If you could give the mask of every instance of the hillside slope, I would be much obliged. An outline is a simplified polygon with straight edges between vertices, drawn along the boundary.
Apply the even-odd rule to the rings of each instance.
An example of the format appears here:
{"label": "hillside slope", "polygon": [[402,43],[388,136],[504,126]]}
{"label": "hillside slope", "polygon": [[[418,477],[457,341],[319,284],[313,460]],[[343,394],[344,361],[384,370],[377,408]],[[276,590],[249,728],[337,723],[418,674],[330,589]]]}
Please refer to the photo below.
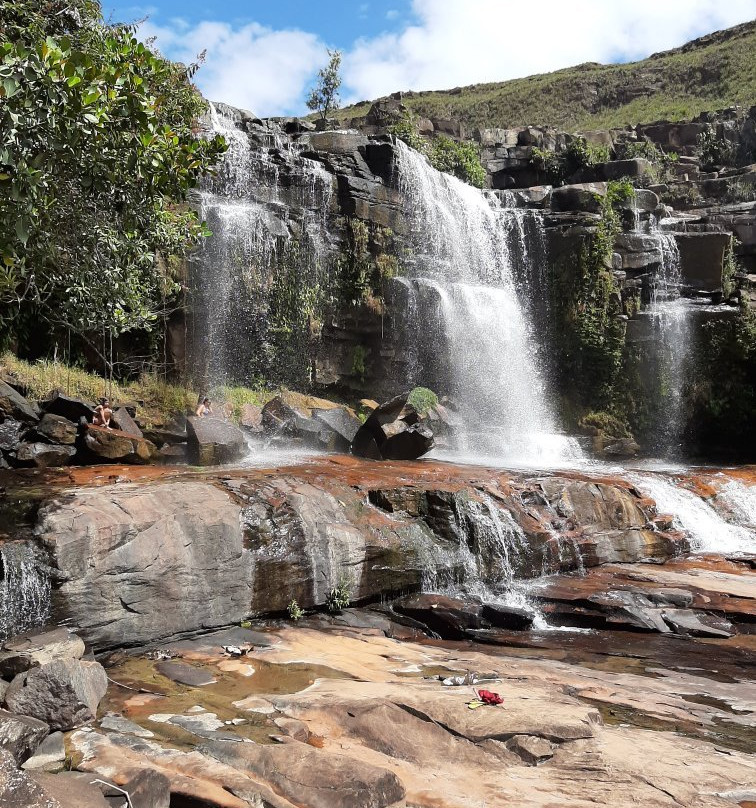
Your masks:
{"label": "hillside slope", "polygon": [[[402,101],[418,115],[431,118],[455,118],[470,127],[508,127],[530,125],[550,125],[566,130],[586,130],[616,127],[643,122],[690,119],[704,111],[723,109],[735,105],[750,106],[756,104],[756,20],[691,41],[682,47],[632,63],[608,65],[589,63],[546,74],[496,83],[479,84],[443,91],[403,93]],[[337,115],[341,121],[364,115],[371,104],[364,103],[342,109]]]}

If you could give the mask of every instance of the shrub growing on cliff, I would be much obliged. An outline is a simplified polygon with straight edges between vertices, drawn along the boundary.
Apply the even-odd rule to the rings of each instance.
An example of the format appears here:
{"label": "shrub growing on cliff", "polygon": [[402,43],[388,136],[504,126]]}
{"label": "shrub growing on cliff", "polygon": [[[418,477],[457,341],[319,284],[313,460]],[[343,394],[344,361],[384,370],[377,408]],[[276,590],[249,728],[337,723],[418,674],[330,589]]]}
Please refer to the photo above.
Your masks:
{"label": "shrub growing on cliff", "polygon": [[85,335],[100,334],[95,342],[101,349],[103,332],[115,336],[132,328],[150,328],[175,284],[158,256],[181,255],[207,233],[194,214],[182,205],[188,191],[226,148],[221,137],[203,141],[193,135],[194,120],[204,111],[204,102],[189,81],[191,70],[165,60],[137,40],[129,27],[104,25],[98,3],[49,0],[41,7],[19,0],[3,4],[0,14],[0,218],[0,302],[0,330],[25,319],[38,330],[40,318],[48,328]]}
{"label": "shrub growing on cliff", "polygon": [[485,184],[486,178],[485,170],[482,165],[476,145],[471,141],[458,142],[441,135],[433,139],[428,154],[431,164],[438,170],[452,174],[463,181],[481,189]]}
{"label": "shrub growing on cliff", "polygon": [[408,403],[422,416],[439,403],[437,394],[428,388],[422,387],[415,387],[411,392],[408,398]]}

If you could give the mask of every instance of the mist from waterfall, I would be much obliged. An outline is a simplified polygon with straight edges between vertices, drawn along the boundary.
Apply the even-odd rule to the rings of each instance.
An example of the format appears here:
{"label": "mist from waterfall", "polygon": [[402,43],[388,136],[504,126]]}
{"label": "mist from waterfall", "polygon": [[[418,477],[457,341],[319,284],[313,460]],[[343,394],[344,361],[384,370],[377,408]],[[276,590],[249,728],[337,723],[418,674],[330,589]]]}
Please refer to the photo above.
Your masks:
{"label": "mist from waterfall", "polygon": [[[267,144],[253,146],[247,133],[238,127],[234,119],[210,105],[209,123],[212,133],[224,135],[229,147],[216,173],[208,179],[195,197],[200,218],[207,222],[213,236],[205,240],[192,262],[194,300],[196,333],[191,336],[201,363],[201,375],[208,386],[251,380],[266,365],[275,369],[277,358],[272,344],[275,317],[271,309],[271,291],[281,281],[282,292],[288,292],[284,273],[291,272],[301,290],[318,288],[318,279],[327,271],[326,218],[333,190],[332,178],[318,162],[301,156],[295,144],[272,129]],[[291,206],[301,208],[301,220],[291,221]]]}
{"label": "mist from waterfall", "polygon": [[422,155],[399,143],[398,182],[408,216],[414,250],[409,284],[416,296],[415,309],[419,328],[426,332],[425,344],[443,352],[443,362],[438,362],[435,389],[445,392],[459,409],[465,426],[455,437],[454,457],[481,461],[487,457],[515,464],[556,464],[581,456],[577,443],[560,434],[528,305],[528,280],[542,276],[529,270],[528,248],[531,240],[526,234],[524,212],[504,206],[496,194],[483,192],[432,168]]}

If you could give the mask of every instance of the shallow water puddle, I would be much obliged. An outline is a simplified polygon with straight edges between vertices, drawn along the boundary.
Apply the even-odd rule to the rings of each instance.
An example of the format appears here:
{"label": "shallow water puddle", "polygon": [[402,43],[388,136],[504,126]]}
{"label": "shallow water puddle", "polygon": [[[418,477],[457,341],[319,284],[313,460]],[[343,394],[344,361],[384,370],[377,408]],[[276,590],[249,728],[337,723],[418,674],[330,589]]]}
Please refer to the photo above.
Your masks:
{"label": "shallow water puddle", "polygon": [[[155,734],[156,739],[182,749],[190,748],[202,743],[205,738],[186,729],[193,726],[186,719],[200,715],[199,707],[215,715],[223,725],[218,731],[218,737],[236,737],[240,740],[245,738],[261,743],[271,743],[270,734],[280,734],[272,720],[276,711],[267,706],[266,697],[296,693],[314,684],[317,679],[352,679],[349,675],[326,666],[302,663],[279,664],[252,657],[231,658],[202,656],[203,664],[197,664],[188,653],[181,660],[211,674],[217,681],[201,687],[191,687],[177,683],[160,674],[155,667],[158,663],[142,656],[125,659],[107,670],[111,682],[99,711],[101,716],[109,712],[120,714]],[[256,696],[267,713],[255,711],[252,700],[243,708],[234,704]],[[183,716],[182,727],[165,719],[166,715]],[[226,724],[241,718],[245,723]],[[162,716],[162,720],[151,720],[149,716]]]}

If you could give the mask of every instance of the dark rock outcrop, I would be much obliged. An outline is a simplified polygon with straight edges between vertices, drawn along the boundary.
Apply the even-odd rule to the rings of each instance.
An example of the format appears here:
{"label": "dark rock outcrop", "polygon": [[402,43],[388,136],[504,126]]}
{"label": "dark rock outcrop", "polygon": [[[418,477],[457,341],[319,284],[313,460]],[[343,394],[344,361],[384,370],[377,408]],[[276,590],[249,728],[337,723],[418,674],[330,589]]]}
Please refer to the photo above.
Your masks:
{"label": "dark rock outcrop", "polygon": [[67,396],[58,392],[48,400],[41,402],[41,407],[45,412],[60,416],[72,422],[79,422],[80,418],[84,418],[91,423],[94,416],[95,405],[77,398]]}
{"label": "dark rock outcrop", "polygon": [[5,382],[0,380],[0,412],[4,418],[10,418],[26,424],[36,424],[40,416],[37,408],[28,401],[19,393],[15,389]]}
{"label": "dark rock outcrop", "polygon": [[36,426],[34,431],[40,439],[48,441],[55,444],[64,445],[73,445],[76,441],[78,430],[76,424],[62,416],[51,413],[45,413],[40,421]]}
{"label": "dark rock outcrop", "polygon": [[233,462],[242,458],[247,454],[248,448],[244,435],[238,427],[226,421],[213,417],[202,417],[192,416],[187,419],[187,438],[190,459],[192,463],[203,466],[218,465]]}
{"label": "dark rock outcrop", "polygon": [[431,450],[434,444],[433,434],[428,426],[419,422],[419,417],[413,408],[407,405],[409,392],[397,396],[374,409],[353,437],[351,448],[352,454],[374,460],[414,460]]}
{"label": "dark rock outcrop", "polygon": [[21,442],[16,449],[16,463],[21,466],[34,466],[40,468],[56,467],[65,465],[71,462],[77,452],[73,446],[63,445],[57,445],[40,442],[34,443]]}

